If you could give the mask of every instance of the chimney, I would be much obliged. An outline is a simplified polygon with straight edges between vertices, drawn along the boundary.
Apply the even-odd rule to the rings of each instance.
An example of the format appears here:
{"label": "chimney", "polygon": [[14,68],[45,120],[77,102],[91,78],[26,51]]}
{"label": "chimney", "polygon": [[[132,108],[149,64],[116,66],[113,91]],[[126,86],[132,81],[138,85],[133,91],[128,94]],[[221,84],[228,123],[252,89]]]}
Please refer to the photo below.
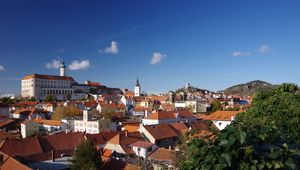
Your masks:
{"label": "chimney", "polygon": [[0,166],[3,164],[4,160],[4,155],[2,154],[0,154]]}
{"label": "chimney", "polygon": [[128,137],[128,131],[125,131],[125,137]]}
{"label": "chimney", "polygon": [[169,151],[173,150],[172,149],[172,146],[169,146]]}
{"label": "chimney", "polygon": [[55,151],[53,150],[52,149],[51,154],[52,162],[55,162]]}

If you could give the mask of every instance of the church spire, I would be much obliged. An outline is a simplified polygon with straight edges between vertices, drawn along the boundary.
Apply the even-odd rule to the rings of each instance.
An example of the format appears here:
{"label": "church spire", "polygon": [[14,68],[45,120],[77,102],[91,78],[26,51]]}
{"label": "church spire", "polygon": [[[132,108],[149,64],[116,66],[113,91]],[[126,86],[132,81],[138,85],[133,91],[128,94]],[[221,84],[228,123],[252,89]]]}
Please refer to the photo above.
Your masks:
{"label": "church spire", "polygon": [[136,86],[140,86],[138,77],[137,76]]}

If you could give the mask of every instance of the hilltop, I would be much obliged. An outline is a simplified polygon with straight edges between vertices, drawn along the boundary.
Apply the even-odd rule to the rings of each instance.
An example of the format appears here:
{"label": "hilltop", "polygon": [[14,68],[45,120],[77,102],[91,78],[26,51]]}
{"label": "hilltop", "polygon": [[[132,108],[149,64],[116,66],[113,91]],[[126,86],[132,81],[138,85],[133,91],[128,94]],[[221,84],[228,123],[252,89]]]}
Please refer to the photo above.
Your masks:
{"label": "hilltop", "polygon": [[264,81],[258,80],[254,80],[256,81],[247,82],[249,83],[235,85],[226,89],[221,92],[224,92],[226,94],[240,95],[241,96],[251,95],[258,91],[271,89],[277,86],[270,83]]}

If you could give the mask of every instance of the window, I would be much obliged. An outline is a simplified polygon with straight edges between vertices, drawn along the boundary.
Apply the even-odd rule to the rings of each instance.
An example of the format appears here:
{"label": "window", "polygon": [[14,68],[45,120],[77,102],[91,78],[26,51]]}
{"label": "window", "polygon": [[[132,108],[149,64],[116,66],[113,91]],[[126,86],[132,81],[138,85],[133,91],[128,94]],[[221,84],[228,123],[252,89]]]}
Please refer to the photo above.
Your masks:
{"label": "window", "polygon": [[223,123],[219,122],[219,126],[223,125],[221,124]]}

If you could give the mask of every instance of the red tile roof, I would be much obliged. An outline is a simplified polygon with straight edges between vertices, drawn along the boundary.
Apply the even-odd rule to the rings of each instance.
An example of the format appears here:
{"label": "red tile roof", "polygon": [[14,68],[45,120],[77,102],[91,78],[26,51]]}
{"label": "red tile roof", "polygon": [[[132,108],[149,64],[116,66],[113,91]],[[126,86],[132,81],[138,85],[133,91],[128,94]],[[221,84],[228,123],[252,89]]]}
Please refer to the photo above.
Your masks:
{"label": "red tile roof", "polygon": [[118,132],[114,132],[113,131],[109,132],[101,132],[98,134],[88,134],[86,135],[88,139],[93,140],[96,145],[100,145],[104,144],[112,138],[118,134]]}
{"label": "red tile roof", "polygon": [[188,110],[178,111],[164,111],[158,110],[160,111],[155,111],[149,116],[145,118],[148,119],[153,119],[157,120],[170,119],[175,119],[178,117],[176,116],[183,118],[195,118],[193,114],[189,111]]}
{"label": "red tile roof", "polygon": [[137,141],[133,143],[132,142],[131,146],[143,148],[149,148],[153,146],[155,144],[151,143],[142,141]]}
{"label": "red tile roof", "polygon": [[37,137],[29,137],[31,138],[26,138],[21,140],[19,139],[10,139],[5,141],[0,150],[8,155],[13,157],[18,156],[25,156],[32,155],[40,153],[44,152],[43,151]]}
{"label": "red tile roof", "polygon": [[178,135],[183,134],[189,131],[189,128],[183,123],[175,122],[177,123],[171,123],[170,126],[175,130]]}
{"label": "red tile roof", "polygon": [[40,124],[44,125],[57,126],[61,126],[63,123],[61,121],[57,120],[52,120],[38,119],[34,119],[33,121]]}
{"label": "red tile roof", "polygon": [[30,170],[32,169],[23,164],[18,161],[12,157],[11,157],[6,154],[2,152],[0,152],[0,155],[3,156],[3,159],[1,163],[0,169],[3,170]]}
{"label": "red tile roof", "polygon": [[203,119],[208,120],[215,120],[230,121],[233,119],[231,118],[235,116],[239,113],[244,112],[242,111],[218,111],[214,112],[207,116],[204,116]]}
{"label": "red tile roof", "polygon": [[69,133],[62,132],[52,135],[39,137],[39,140],[43,149],[44,152],[49,152],[53,150],[66,150],[71,149],[69,150],[75,149],[84,139],[84,134],[79,132]]}
{"label": "red tile roof", "polygon": [[163,161],[168,161],[172,164],[175,163],[176,159],[176,151],[162,148],[158,148],[147,157],[152,160]]}
{"label": "red tile roof", "polygon": [[178,136],[176,132],[173,128],[169,127],[171,126],[167,124],[159,124],[155,125],[148,125],[143,127],[152,135],[155,140],[157,140],[169,138],[178,137]]}
{"label": "red tile roof", "polygon": [[11,119],[6,119],[8,120],[1,121],[0,124],[0,128],[2,128],[16,122],[15,120]]}
{"label": "red tile roof", "polygon": [[51,80],[64,80],[71,81],[75,81],[72,77],[64,76],[49,75],[33,74],[34,75],[29,75],[25,76],[22,80],[24,80],[32,78],[46,79]]}

